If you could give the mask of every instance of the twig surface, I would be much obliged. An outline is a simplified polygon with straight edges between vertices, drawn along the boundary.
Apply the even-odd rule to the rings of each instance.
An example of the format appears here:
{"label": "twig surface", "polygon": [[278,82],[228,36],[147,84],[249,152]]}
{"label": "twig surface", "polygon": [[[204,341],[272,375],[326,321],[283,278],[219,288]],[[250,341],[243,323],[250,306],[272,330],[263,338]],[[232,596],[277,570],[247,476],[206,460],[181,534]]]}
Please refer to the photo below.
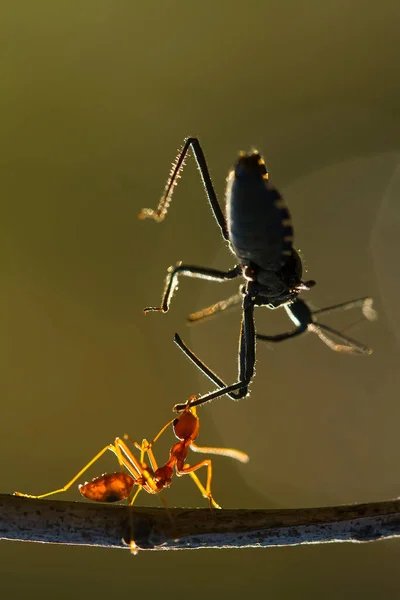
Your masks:
{"label": "twig surface", "polygon": [[400,500],[332,507],[273,510],[250,509],[232,510],[189,509],[175,508],[168,511],[162,508],[139,508],[54,500],[39,500],[0,494],[0,539],[75,545],[96,546],[126,549],[132,535],[132,522],[135,542],[141,550],[157,550],[215,548],[253,548],[333,542],[364,542],[400,536]]}

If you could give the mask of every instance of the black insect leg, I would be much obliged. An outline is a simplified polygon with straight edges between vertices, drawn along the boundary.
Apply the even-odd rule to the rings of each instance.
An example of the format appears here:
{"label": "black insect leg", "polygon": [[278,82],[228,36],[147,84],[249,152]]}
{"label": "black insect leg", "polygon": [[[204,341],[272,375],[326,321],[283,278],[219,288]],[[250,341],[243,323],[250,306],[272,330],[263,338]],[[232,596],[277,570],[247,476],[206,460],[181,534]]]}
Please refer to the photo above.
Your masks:
{"label": "black insect leg", "polygon": [[[313,323],[308,326],[309,330],[314,333],[330,348],[335,351],[347,353],[351,354],[368,355],[372,354],[372,349],[341,333],[323,324],[317,323]],[[331,336],[333,336],[345,343],[339,345]],[[326,335],[325,331],[330,334],[331,335]]]}
{"label": "black insect leg", "polygon": [[219,301],[216,303],[208,307],[194,313],[192,313],[188,316],[188,320],[190,323],[194,323],[209,317],[236,306],[241,303],[243,294],[240,292],[224,300]]}
{"label": "black insect leg", "polygon": [[262,334],[256,334],[256,338],[257,340],[273,342],[280,342],[292,338],[301,334],[307,331],[307,327],[299,327],[294,330],[280,334],[272,335],[270,336]]}
{"label": "black insect leg", "polygon": [[[208,402],[214,399],[223,395],[229,395],[229,393],[235,391],[243,386],[243,382],[239,382],[219,389],[204,396],[199,397],[197,400],[190,402],[190,406],[197,406]],[[178,404],[173,407],[173,410],[177,412],[184,410],[188,403],[184,403],[182,404]],[[187,349],[186,345],[180,340],[183,348]]]}
{"label": "black insect leg", "polygon": [[293,302],[284,306],[284,307],[290,319],[295,325],[295,329],[291,331],[282,333],[281,334],[271,335],[257,334],[257,339],[262,341],[279,342],[292,338],[306,332],[310,323],[312,323],[312,315],[307,303],[298,298]]}
{"label": "black insect leg", "polygon": [[170,267],[167,274],[161,307],[145,307],[144,312],[158,311],[165,312],[169,311],[170,302],[174,292],[178,284],[178,277],[181,275],[188,277],[205,279],[212,281],[221,282],[233,279],[242,273],[239,265],[228,271],[223,271],[210,268],[204,268],[191,265],[182,265],[180,263],[174,267]]}
{"label": "black insect leg", "polygon": [[212,182],[203,150],[198,139],[193,137],[188,137],[185,141],[183,148],[179,153],[174,163],[168,180],[161,199],[156,210],[146,208],[141,211],[138,218],[152,218],[157,221],[162,221],[165,217],[172,199],[174,188],[177,184],[181,172],[184,166],[184,160],[190,148],[191,148],[198,166],[207,196],[210,205],[215,219],[220,227],[222,235],[225,240],[229,240],[228,230],[226,220],[217,198]]}
{"label": "black insect leg", "polygon": [[366,318],[373,321],[376,317],[376,313],[372,306],[373,300],[369,297],[365,297],[359,299],[319,309],[316,309],[311,311],[313,315],[318,315],[325,314],[339,310],[347,310],[358,307],[361,307],[363,313]]}
{"label": "black insect leg", "polygon": [[243,316],[239,344],[239,380],[245,383],[244,387],[240,389],[237,393],[231,393],[230,397],[236,399],[240,399],[248,394],[248,386],[254,374],[256,339],[254,323],[254,304],[249,296],[245,296],[243,302]]}
{"label": "black insect leg", "polygon": [[[246,295],[243,302],[243,320],[240,337],[239,356],[239,381],[232,385],[228,386],[186,346],[178,334],[175,334],[174,341],[184,353],[210,380],[221,388],[218,392],[215,392],[197,400],[192,403],[194,405],[202,404],[218,396],[226,394],[232,399],[237,400],[246,396],[248,392],[248,386],[254,373],[255,355],[254,305],[251,299]],[[179,410],[181,405],[177,405],[176,410]]]}
{"label": "black insect leg", "polygon": [[199,169],[209,202],[215,218],[221,230],[221,232],[225,240],[229,240],[228,230],[226,220],[217,198],[212,182],[205,157],[199,141],[197,138],[188,138],[185,143],[185,147],[191,146]]}

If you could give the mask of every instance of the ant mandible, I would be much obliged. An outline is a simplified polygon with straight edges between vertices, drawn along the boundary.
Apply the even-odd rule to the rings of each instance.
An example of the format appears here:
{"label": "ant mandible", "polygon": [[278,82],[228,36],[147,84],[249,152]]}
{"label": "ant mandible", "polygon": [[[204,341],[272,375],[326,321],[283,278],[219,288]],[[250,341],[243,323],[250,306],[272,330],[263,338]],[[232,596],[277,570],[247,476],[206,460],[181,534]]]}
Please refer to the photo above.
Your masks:
{"label": "ant mandible", "polygon": [[[203,496],[209,500],[211,508],[221,508],[214,499],[211,491],[212,473],[212,459],[206,459],[192,465],[186,463],[189,448],[194,452],[206,454],[213,454],[229,457],[244,463],[248,462],[249,458],[247,454],[238,450],[226,448],[202,447],[196,445],[195,441],[199,434],[199,417],[193,404],[197,397],[192,395],[183,407],[181,414],[164,425],[154,438],[150,442],[144,439],[141,444],[132,440],[125,434],[123,439],[116,437],[113,444],[107,445],[99,452],[63,487],[37,496],[18,492],[13,495],[31,498],[39,499],[67,491],[99,458],[109,450],[115,454],[122,471],[104,474],[78,486],[81,494],[85,497],[93,501],[110,503],[127,499],[131,496],[135,485],[139,487],[130,499],[129,506],[133,505],[139,493],[142,489],[150,494],[158,494],[165,488],[170,486],[174,472],[177,476],[190,475]],[[163,466],[158,466],[152,447],[171,424],[178,441],[171,447],[168,459]],[[207,476],[205,488],[200,481],[195,472],[203,467],[207,468]],[[140,452],[140,459],[135,457],[124,440],[132,443]],[[137,546],[132,538],[130,543],[131,553],[137,553]],[[148,458],[148,464],[144,461],[145,453]]]}
{"label": "ant mandible", "polygon": [[[246,282],[237,297],[242,304],[242,320],[239,343],[238,370],[238,383],[228,386],[191,351],[176,334],[175,341],[188,358],[232,399],[239,399],[248,395],[248,388],[254,374],[256,339],[281,341],[307,331],[313,331],[333,350],[357,354],[370,354],[370,349],[326,326],[316,323],[311,308],[297,296],[315,285],[315,280],[302,281],[302,263],[299,255],[293,246],[293,229],[290,213],[279,191],[270,184],[264,160],[258,152],[241,153],[234,167],[228,175],[226,193],[226,219],[221,208],[213,186],[204,154],[198,139],[190,136],[185,142],[174,163],[162,197],[156,210],[145,208],[139,213],[139,218],[151,218],[158,222],[164,221],[189,148],[193,151],[212,212],[224,239],[239,262],[234,268],[226,271],[179,263],[168,270],[161,306],[144,308],[145,313],[154,311],[167,312],[180,275],[219,282],[228,281],[242,275]],[[258,305],[274,309],[283,305],[296,327],[294,331],[274,336],[258,336],[255,331],[254,310]],[[360,306],[367,299],[362,299],[328,308],[331,310]],[[214,312],[235,303],[231,298],[217,304]],[[336,344],[329,334],[338,337],[344,344]],[[203,317],[210,309],[198,313]],[[329,310],[321,308],[320,313]],[[196,405],[205,401],[198,400]]]}

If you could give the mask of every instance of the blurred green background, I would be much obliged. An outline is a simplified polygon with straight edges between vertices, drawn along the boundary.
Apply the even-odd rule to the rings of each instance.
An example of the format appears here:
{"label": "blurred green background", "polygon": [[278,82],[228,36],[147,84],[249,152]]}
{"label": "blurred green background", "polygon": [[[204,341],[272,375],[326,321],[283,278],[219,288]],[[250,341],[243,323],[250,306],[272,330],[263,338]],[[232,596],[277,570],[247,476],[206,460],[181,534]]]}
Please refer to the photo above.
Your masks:
{"label": "blurred green background", "polygon": [[[169,314],[142,316],[142,307],[159,302],[167,267],[178,260],[229,269],[235,261],[223,245],[207,205],[193,159],[189,160],[167,220],[161,225],[136,219],[140,208],[156,206],[178,147],[187,135],[200,136],[217,190],[222,199],[226,175],[239,150],[257,146],[266,158],[273,181],[287,199],[294,220],[296,246],[303,251],[308,276],[319,283],[306,298],[320,307],[366,295],[375,296],[380,321],[364,324],[351,335],[376,349],[372,357],[356,358],[335,354],[310,334],[274,348],[258,345],[257,373],[250,397],[236,404],[225,397],[202,409],[200,444],[234,446],[250,453],[251,463],[240,466],[224,458],[214,459],[214,496],[223,507],[293,507],[386,500],[400,494],[398,439],[399,405],[400,169],[399,2],[338,0],[287,2],[220,0],[149,2],[111,0],[57,2],[3,1],[0,8],[1,64],[0,92],[1,278],[1,382],[2,416],[0,424],[2,492],[44,493],[65,483],[104,445],[127,430],[133,438],[152,437],[171,416],[171,405],[212,387],[172,344],[175,330],[228,382],[235,381],[240,312],[233,311],[198,327],[186,328],[185,315],[236,291],[237,283],[220,285],[183,279]],[[329,545],[265,550],[141,553],[135,558],[122,551],[2,542],[0,561],[2,593],[21,598],[31,595],[58,599],[190,595],[191,599],[261,595],[271,598],[390,598],[400,593],[398,567],[400,544],[397,540],[367,545]],[[171,506],[206,506],[191,480],[177,479],[165,496]],[[284,311],[257,311],[258,330],[274,333],[289,326]],[[329,316],[331,326],[343,328],[358,315]],[[173,441],[169,432],[155,450],[161,461]],[[116,467],[110,454],[88,476]],[[157,505],[158,499],[141,494],[139,503]],[[75,488],[65,498],[80,499]]]}

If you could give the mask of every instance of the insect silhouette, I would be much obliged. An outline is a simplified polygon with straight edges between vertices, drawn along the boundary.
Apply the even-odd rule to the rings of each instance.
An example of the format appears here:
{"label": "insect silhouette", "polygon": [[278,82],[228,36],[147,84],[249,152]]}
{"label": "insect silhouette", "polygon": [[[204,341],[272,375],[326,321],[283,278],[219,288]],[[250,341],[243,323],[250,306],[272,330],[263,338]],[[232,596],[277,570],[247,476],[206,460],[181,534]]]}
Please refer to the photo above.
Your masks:
{"label": "insect silhouette", "polygon": [[[180,276],[199,278],[219,282],[228,281],[240,276],[245,280],[238,295],[198,313],[199,318],[226,308],[240,298],[242,306],[242,321],[240,330],[237,383],[226,387],[225,393],[233,399],[240,399],[248,394],[248,388],[254,374],[256,347],[256,338],[278,342],[307,331],[313,331],[334,350],[358,354],[368,354],[371,350],[322,324],[315,324],[315,313],[297,296],[315,285],[314,280],[302,281],[302,263],[299,255],[293,246],[293,230],[291,216],[284,200],[276,188],[271,185],[265,163],[261,155],[255,150],[249,153],[242,152],[228,176],[225,196],[226,206],[226,219],[219,203],[211,179],[204,154],[198,139],[191,137],[186,140],[174,163],[162,197],[156,210],[145,208],[139,213],[139,218],[151,218],[158,222],[163,221],[166,215],[189,149],[193,151],[212,212],[224,238],[238,262],[235,267],[227,271],[179,263],[168,270],[161,306],[144,308],[145,313],[154,311],[167,312]],[[265,306],[273,310],[283,305],[296,327],[295,331],[273,336],[256,336],[254,321],[254,307]],[[177,335],[174,340],[191,361],[218,386],[225,387],[224,382],[195,355]],[[320,312],[359,305],[366,299],[362,299],[320,311]],[[335,344],[328,334],[335,334],[344,344]]]}
{"label": "insect silhouette", "polygon": [[[199,435],[200,421],[193,403],[198,397],[193,395],[183,406],[181,414],[166,423],[150,442],[144,439],[141,444],[131,440],[127,434],[123,439],[117,437],[112,444],[107,445],[99,452],[63,487],[37,496],[16,492],[14,495],[39,499],[67,491],[84,473],[108,451],[113,452],[117,457],[121,470],[113,473],[107,473],[95,478],[89,482],[79,485],[79,491],[85,497],[93,501],[102,502],[113,502],[125,500],[132,496],[128,505],[133,505],[140,491],[143,490],[150,494],[159,494],[165,488],[170,486],[174,472],[178,476],[189,475],[193,480],[203,496],[208,499],[212,508],[221,508],[214,499],[211,491],[212,473],[212,461],[208,458],[190,466],[186,461],[189,449],[198,453],[219,455],[229,457],[244,463],[248,462],[249,458],[247,454],[238,450],[226,448],[202,447],[196,446],[195,441]],[[171,424],[178,442],[172,445],[168,459],[163,466],[158,466],[152,447]],[[205,488],[200,481],[195,472],[203,467],[207,469],[207,477]],[[131,442],[140,452],[140,457],[136,458],[125,441]],[[138,552],[135,542],[131,539],[130,546],[133,553]],[[148,464],[143,460],[147,454]],[[137,486],[136,492],[132,495],[135,486]]]}

